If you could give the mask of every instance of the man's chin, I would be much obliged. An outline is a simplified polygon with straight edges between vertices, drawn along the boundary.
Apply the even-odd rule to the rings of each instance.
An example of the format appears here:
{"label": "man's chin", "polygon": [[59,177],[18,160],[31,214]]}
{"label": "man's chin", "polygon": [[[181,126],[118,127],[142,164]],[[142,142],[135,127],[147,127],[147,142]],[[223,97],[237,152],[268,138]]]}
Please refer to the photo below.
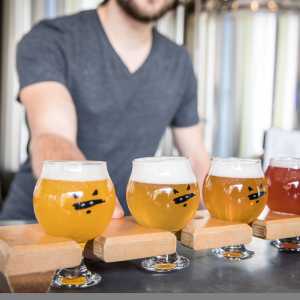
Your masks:
{"label": "man's chin", "polygon": [[166,6],[155,12],[143,12],[140,8],[135,5],[135,3],[127,0],[117,0],[117,2],[122,9],[131,17],[137,21],[138,21],[145,24],[154,22],[158,20],[162,17],[169,11],[176,7],[179,1],[175,1],[169,5]]}

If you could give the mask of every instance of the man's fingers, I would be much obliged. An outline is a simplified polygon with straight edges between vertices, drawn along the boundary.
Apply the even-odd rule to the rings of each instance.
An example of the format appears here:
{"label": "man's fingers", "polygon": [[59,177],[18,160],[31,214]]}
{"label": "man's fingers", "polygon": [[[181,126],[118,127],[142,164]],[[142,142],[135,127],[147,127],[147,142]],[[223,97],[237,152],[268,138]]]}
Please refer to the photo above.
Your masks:
{"label": "man's fingers", "polygon": [[116,219],[124,217],[124,212],[120,204],[118,198],[116,201],[116,205],[114,210],[112,218],[115,219]]}

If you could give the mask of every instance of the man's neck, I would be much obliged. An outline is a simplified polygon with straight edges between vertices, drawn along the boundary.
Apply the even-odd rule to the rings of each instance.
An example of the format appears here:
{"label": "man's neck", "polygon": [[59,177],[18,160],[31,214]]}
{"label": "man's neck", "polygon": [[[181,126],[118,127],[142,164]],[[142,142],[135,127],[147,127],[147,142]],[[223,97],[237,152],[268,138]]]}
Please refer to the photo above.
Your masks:
{"label": "man's neck", "polygon": [[103,26],[109,39],[114,46],[120,47],[124,49],[131,49],[144,47],[152,44],[152,30],[153,24],[144,24],[134,19],[127,14],[116,2],[116,0],[110,0],[107,4],[98,8],[98,14],[101,20]]}

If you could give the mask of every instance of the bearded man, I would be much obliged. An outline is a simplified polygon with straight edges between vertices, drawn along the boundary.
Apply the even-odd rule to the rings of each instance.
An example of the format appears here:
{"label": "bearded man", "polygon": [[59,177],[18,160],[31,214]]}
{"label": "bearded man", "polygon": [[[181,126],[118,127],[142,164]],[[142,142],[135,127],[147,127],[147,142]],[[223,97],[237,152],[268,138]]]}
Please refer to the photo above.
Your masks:
{"label": "bearded man", "polygon": [[177,0],[106,0],[96,9],[40,22],[19,42],[17,54],[17,67],[20,84],[18,99],[25,107],[30,133],[30,140],[28,146],[28,159],[20,168],[14,179],[1,213],[1,219],[34,219],[32,195],[36,181],[41,172],[43,160],[98,160],[107,161],[109,172],[117,191],[119,202],[116,207],[113,217],[118,218],[129,212],[126,203],[126,186],[131,172],[131,161],[138,157],[153,156],[157,149],[159,142],[167,127],[171,127],[178,150],[182,155],[190,158],[200,186],[207,172],[209,162],[208,155],[203,144],[197,108],[197,86],[192,64],[186,50],[157,32],[154,23],[168,11],[179,5]]}

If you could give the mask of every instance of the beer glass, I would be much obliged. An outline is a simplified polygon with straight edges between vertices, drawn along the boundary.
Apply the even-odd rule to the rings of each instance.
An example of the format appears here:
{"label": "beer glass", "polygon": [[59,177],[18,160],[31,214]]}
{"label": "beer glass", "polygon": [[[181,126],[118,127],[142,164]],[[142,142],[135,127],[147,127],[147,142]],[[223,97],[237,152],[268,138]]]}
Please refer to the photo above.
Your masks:
{"label": "beer glass", "polygon": [[[271,210],[282,213],[295,214],[300,215],[300,158],[279,158],[275,159],[271,159],[270,163],[266,172],[266,176],[268,180],[269,188],[269,194],[268,205]],[[294,237],[292,238],[281,239],[270,242],[281,251],[290,252],[300,252],[300,237]]]}
{"label": "beer glass", "polygon": [[[141,158],[133,160],[132,171],[127,188],[127,201],[130,212],[138,223],[146,227],[157,228],[170,231],[175,233],[182,229],[193,217],[199,206],[199,188],[189,160],[183,157],[151,157],[147,158]],[[159,272],[166,272],[183,269],[189,265],[188,258],[175,254],[169,255],[165,255],[149,258],[142,261],[142,267],[148,271]]]}
{"label": "beer glass", "polygon": [[[107,170],[106,162],[94,161],[45,161],[43,165],[41,176],[37,182],[34,192],[33,198],[34,212],[39,223],[49,235],[58,236],[72,239],[80,244],[83,249],[87,241],[101,235],[111,220],[115,204],[116,197],[114,187]],[[83,261],[79,267],[58,270],[55,275],[52,282],[52,287],[60,287],[85,288],[95,285],[101,281],[101,276],[88,270]]]}
{"label": "beer glass", "polygon": [[[250,223],[258,217],[265,207],[267,200],[267,194],[268,186],[262,169],[260,160],[229,158],[213,158],[210,170],[204,184],[204,200],[207,208],[211,215],[216,218],[233,222],[246,223]],[[246,259],[252,256],[254,252],[246,249],[244,245],[235,245],[214,249],[213,252],[216,256],[232,260]]]}

